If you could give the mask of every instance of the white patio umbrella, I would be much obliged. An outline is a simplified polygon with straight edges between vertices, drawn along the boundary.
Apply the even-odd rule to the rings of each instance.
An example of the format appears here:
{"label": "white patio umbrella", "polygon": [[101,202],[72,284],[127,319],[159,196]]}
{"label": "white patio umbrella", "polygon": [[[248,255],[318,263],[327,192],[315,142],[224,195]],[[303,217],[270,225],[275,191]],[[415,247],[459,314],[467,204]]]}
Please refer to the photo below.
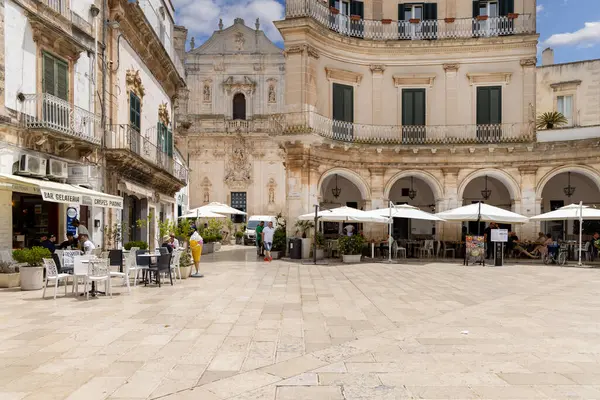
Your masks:
{"label": "white patio umbrella", "polygon": [[578,263],[582,266],[581,258],[582,246],[582,242],[583,220],[600,220],[600,210],[592,207],[584,206],[581,201],[580,204],[572,204],[565,206],[553,211],[532,217],[531,220],[545,221],[560,220],[579,220],[580,224],[579,225],[580,229],[579,236],[579,258]]}
{"label": "white patio umbrella", "polygon": [[179,217],[179,219],[196,218],[196,219],[201,218],[226,218],[226,216],[224,215],[208,211],[201,211],[197,209],[195,210],[197,211],[192,210],[185,214]]}
{"label": "white patio umbrella", "polygon": [[480,202],[450,210],[444,211],[434,215],[447,221],[471,221],[494,222],[513,224],[520,224],[527,223],[529,219],[522,215]]}
{"label": "white patio umbrella", "polygon": [[212,202],[208,204],[189,211],[189,213],[195,212],[197,211],[202,212],[206,212],[206,211],[214,213],[230,215],[246,215],[247,213],[234,208],[222,203],[216,202]]}
{"label": "white patio umbrella", "polygon": [[297,220],[309,220],[320,219],[321,221],[334,222],[338,222],[379,223],[387,224],[389,219],[381,216],[353,208],[345,206],[337,208],[322,210],[316,213],[310,213],[299,216]]}

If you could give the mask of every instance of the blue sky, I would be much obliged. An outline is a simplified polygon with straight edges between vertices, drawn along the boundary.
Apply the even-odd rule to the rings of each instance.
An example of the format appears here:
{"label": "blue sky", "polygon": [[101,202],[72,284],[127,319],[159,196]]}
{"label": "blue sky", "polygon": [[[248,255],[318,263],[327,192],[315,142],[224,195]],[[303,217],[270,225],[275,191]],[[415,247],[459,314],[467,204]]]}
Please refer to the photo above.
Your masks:
{"label": "blue sky", "polygon": [[[540,35],[539,54],[546,47],[551,46],[555,51],[555,62],[560,63],[589,59],[600,58],[600,0],[538,0],[538,11],[537,28]],[[254,27],[255,18],[260,18],[261,26],[269,38],[281,46],[281,37],[272,23],[273,20],[283,19],[284,13],[284,0],[172,0],[176,10],[178,24],[186,26],[189,30],[189,37],[194,36],[197,46],[207,39],[218,26],[219,18],[223,18],[224,26],[232,25],[234,17],[242,17],[248,26]]]}

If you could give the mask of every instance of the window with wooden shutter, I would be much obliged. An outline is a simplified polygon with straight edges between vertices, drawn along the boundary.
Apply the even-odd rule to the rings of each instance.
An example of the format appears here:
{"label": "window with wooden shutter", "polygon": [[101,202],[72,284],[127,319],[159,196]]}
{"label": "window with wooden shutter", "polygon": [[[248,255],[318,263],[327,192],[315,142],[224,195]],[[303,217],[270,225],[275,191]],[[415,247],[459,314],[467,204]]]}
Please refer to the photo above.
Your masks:
{"label": "window with wooden shutter", "polygon": [[492,87],[477,87],[477,113],[476,117],[477,129],[477,136],[479,140],[487,142],[495,141],[499,139],[501,135],[502,111],[502,89],[499,85]]}
{"label": "window with wooden shutter", "polygon": [[425,127],[426,115],[426,96],[425,89],[402,89],[402,126],[403,142],[408,143],[421,143],[426,139],[425,135],[426,131]]}
{"label": "window with wooden shutter", "polygon": [[140,132],[141,126],[141,104],[140,99],[132,90],[130,93],[130,123],[131,127],[135,129],[138,132]]}
{"label": "window with wooden shutter", "polygon": [[353,137],[353,125],[352,125],[354,117],[353,108],[353,87],[348,85],[333,83],[333,116],[334,124],[333,129],[334,135],[337,140],[342,140],[351,141]]}
{"label": "window with wooden shutter", "polygon": [[69,94],[68,86],[69,74],[68,64],[62,60],[58,59],[47,53],[43,53],[43,83],[42,81],[43,92],[57,97],[68,102]]}

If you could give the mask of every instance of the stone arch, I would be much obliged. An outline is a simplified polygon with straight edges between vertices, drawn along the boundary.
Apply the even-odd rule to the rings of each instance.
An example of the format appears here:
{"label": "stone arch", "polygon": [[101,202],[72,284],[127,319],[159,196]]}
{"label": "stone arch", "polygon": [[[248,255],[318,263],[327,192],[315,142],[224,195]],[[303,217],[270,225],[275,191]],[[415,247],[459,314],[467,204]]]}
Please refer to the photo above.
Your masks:
{"label": "stone arch", "polygon": [[557,167],[552,170],[544,175],[537,185],[536,190],[536,198],[541,199],[544,188],[549,181],[556,176],[560,174],[569,172],[576,173],[586,176],[588,178],[597,185],[597,186],[600,191],[600,172],[599,172],[593,168],[581,165],[566,165]]}
{"label": "stone arch", "polygon": [[474,171],[464,178],[459,185],[458,190],[458,199],[462,200],[464,196],[464,192],[468,184],[472,181],[477,178],[486,176],[494,178],[501,182],[505,186],[509,193],[512,201],[521,201],[521,192],[519,183],[509,174],[503,170],[492,168],[486,168]]}
{"label": "stone arch", "polygon": [[418,178],[422,180],[429,186],[433,193],[435,201],[437,201],[443,198],[443,186],[435,176],[428,172],[420,170],[406,170],[395,174],[392,178],[389,179],[385,186],[384,191],[384,199],[389,199],[391,190],[395,183],[401,179],[407,177],[414,177]]}
{"label": "stone arch", "polygon": [[333,168],[324,172],[321,176],[318,183],[317,190],[318,196],[321,196],[323,186],[325,179],[329,177],[337,174],[345,178],[351,182],[357,187],[361,194],[362,200],[370,200],[370,188],[368,184],[359,174],[352,170],[345,168]]}

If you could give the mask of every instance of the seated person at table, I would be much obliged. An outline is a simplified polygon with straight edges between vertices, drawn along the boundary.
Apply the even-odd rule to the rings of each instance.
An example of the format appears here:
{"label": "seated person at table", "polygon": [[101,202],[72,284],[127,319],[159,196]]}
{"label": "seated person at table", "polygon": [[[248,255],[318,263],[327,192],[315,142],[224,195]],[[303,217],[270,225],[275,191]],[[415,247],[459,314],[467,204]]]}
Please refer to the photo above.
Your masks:
{"label": "seated person at table", "polygon": [[525,250],[519,243],[519,239],[515,232],[510,232],[509,234],[508,243],[509,251],[514,254],[514,253],[518,254],[516,255],[523,254],[530,258],[536,258],[536,257]]}
{"label": "seated person at table", "polygon": [[552,244],[553,243],[552,234],[548,234],[544,236],[544,241],[540,244],[537,245],[531,253],[537,256],[545,256],[548,252],[548,250],[547,246]]}
{"label": "seated person at table", "polygon": [[172,253],[173,249],[173,247],[171,243],[171,239],[169,235],[167,235],[163,237],[163,242],[161,245],[161,247],[165,247],[169,253]]}
{"label": "seated person at table", "polygon": [[73,234],[69,233],[68,235],[67,233],[67,240],[63,241],[59,246],[59,249],[64,250],[69,250],[73,248],[77,248],[78,247],[78,243],[76,237],[75,239]]}
{"label": "seated person at table", "polygon": [[541,245],[545,243],[547,238],[545,233],[544,235],[543,231],[538,233],[538,237],[535,242],[535,243]]}
{"label": "seated person at table", "polygon": [[88,235],[78,235],[81,237],[82,245],[83,250],[85,255],[91,255],[93,251],[95,248],[95,246],[90,239]]}
{"label": "seated person at table", "polygon": [[52,238],[55,238],[55,236],[51,234],[50,239],[47,234],[43,234],[40,239],[41,241],[40,245],[45,248],[49,250],[52,255],[55,251],[55,245],[53,241],[52,242]]}

